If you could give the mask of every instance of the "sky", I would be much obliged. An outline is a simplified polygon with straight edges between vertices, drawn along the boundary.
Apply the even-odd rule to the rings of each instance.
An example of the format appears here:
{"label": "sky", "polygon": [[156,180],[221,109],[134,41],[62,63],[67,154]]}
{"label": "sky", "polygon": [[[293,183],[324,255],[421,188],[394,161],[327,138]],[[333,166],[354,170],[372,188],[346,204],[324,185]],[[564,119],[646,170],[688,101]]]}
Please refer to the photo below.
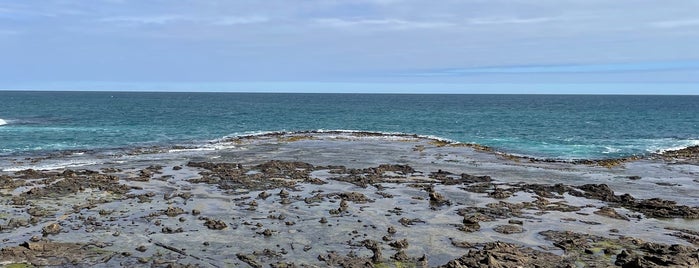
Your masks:
{"label": "sky", "polygon": [[585,0],[459,0],[422,1],[408,0],[72,0],[0,0],[0,89],[69,90],[308,92],[472,93],[699,94],[699,1]]}

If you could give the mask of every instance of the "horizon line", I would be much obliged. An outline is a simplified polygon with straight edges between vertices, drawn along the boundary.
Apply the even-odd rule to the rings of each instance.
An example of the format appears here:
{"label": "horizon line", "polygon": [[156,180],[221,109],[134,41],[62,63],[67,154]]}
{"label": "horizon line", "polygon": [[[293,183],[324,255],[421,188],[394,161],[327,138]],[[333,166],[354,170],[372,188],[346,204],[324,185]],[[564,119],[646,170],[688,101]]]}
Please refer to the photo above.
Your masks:
{"label": "horizon line", "polygon": [[4,89],[0,88],[0,92],[11,92],[16,93],[23,92],[46,93],[50,92],[73,93],[164,93],[196,93],[219,94],[315,94],[360,95],[538,95],[561,96],[699,96],[699,93],[695,94],[676,93],[620,93],[616,92],[612,93],[579,93],[575,92],[569,93],[549,93],[539,92],[525,93],[503,92],[497,93],[475,92],[466,93],[450,92],[440,92],[436,93],[422,92],[314,92],[292,91],[180,91],[158,90],[85,90],[47,89]]}
{"label": "horizon line", "polygon": [[699,83],[412,83],[398,82],[390,83],[368,82],[223,82],[122,82],[85,81],[81,82],[63,82],[7,85],[4,88],[0,87],[0,91],[35,91],[54,92],[58,91],[81,92],[181,92],[222,93],[338,93],[371,94],[514,94],[555,95],[699,95]]}

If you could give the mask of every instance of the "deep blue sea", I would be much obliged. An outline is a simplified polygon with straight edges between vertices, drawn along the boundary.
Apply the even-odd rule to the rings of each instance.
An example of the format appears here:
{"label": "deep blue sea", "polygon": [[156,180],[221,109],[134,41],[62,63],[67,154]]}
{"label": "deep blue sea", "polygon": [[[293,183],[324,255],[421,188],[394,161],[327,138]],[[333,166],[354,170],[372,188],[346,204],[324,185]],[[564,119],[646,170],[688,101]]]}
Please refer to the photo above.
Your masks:
{"label": "deep blue sea", "polygon": [[26,92],[0,91],[0,155],[33,155],[65,150],[95,150],[157,145],[192,144],[203,143],[227,137],[271,131],[332,130],[353,130],[407,133],[434,136],[461,142],[476,143],[493,147],[501,151],[538,157],[563,159],[606,158],[646,154],[657,151],[699,145],[699,96],[523,95],[393,95],[371,94],[280,94],[258,93],[145,93],[123,92]]}

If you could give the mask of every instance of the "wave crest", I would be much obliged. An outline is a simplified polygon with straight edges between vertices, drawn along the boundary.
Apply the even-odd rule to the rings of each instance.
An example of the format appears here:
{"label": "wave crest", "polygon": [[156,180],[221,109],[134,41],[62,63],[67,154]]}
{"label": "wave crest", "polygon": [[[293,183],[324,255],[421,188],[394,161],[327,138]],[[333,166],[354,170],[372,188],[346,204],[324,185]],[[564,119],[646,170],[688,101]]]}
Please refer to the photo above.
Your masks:
{"label": "wave crest", "polygon": [[1,118],[0,119],[0,126],[8,124],[7,121],[6,121]]}

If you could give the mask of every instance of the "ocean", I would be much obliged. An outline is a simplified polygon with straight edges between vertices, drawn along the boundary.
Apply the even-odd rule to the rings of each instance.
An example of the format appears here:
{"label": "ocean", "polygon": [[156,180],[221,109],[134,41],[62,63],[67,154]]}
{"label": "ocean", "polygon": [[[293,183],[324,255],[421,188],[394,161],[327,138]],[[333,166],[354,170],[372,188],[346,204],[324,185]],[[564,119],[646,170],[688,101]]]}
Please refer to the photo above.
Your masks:
{"label": "ocean", "polygon": [[430,95],[394,94],[286,94],[258,93],[185,93],[0,91],[0,156],[29,156],[72,150],[107,150],[148,146],[161,146],[209,144],[227,137],[279,131],[340,130],[417,134],[458,142],[486,145],[507,153],[551,159],[596,159],[643,155],[664,150],[681,148],[699,144],[699,96],[553,95]]}

